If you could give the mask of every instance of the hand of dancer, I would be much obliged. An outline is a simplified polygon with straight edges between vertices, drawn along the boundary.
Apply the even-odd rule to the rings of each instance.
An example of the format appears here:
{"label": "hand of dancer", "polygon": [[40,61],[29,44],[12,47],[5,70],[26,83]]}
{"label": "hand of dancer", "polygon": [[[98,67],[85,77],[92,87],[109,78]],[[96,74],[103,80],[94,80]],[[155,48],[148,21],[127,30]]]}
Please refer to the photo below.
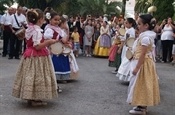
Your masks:
{"label": "hand of dancer", "polygon": [[132,73],[134,75],[136,75],[138,73],[139,69],[137,68],[135,68]]}
{"label": "hand of dancer", "polygon": [[121,54],[121,49],[120,49],[116,52],[119,54]]}
{"label": "hand of dancer", "polygon": [[59,41],[57,38],[57,40],[53,39],[50,39],[50,44],[53,44]]}

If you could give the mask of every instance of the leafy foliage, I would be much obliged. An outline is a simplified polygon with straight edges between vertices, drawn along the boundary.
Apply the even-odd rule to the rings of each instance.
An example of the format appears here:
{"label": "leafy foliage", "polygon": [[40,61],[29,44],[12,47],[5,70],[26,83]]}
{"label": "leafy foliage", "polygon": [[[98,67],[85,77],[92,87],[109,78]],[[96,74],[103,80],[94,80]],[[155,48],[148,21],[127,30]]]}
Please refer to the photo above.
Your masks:
{"label": "leafy foliage", "polygon": [[60,12],[62,14],[72,15],[76,15],[79,14],[80,10],[80,5],[78,1],[79,0],[64,0],[64,2],[60,3],[60,4],[56,9],[56,11]]}
{"label": "leafy foliage", "polygon": [[172,17],[174,13],[174,8],[172,4],[174,1],[175,0],[160,0],[162,1],[158,0],[137,0],[135,7],[135,11],[139,12],[140,13],[147,13],[147,9],[151,6],[153,6],[153,5],[157,7],[157,11],[153,13],[154,17],[160,21],[167,18],[168,17]]}
{"label": "leafy foliage", "polygon": [[140,13],[147,13],[147,9],[152,5],[152,1],[148,0],[137,0],[135,7],[135,11],[139,12]]}
{"label": "leafy foliage", "polygon": [[160,3],[160,0],[154,0],[155,4],[157,8],[157,10],[155,14],[154,15],[157,19],[161,20],[166,19],[169,17],[173,17],[174,12],[174,8],[172,4],[174,1],[175,0],[162,0]]}
{"label": "leafy foliage", "polygon": [[6,6],[8,6],[8,7],[12,5],[14,2],[14,0],[0,0],[0,14],[3,14],[6,9],[7,9]]}
{"label": "leafy foliage", "polygon": [[98,16],[97,15],[109,14],[114,13],[114,14],[118,14],[121,12],[116,8],[117,6],[121,7],[122,5],[122,3],[120,2],[110,2],[109,4],[108,0],[78,0],[78,1],[80,5],[80,13],[81,15],[86,14],[90,14]]}
{"label": "leafy foliage", "polygon": [[38,8],[43,10],[47,7],[57,8],[60,4],[61,3],[65,1],[66,0],[16,0],[17,2],[18,3],[23,6],[25,6],[29,8]]}

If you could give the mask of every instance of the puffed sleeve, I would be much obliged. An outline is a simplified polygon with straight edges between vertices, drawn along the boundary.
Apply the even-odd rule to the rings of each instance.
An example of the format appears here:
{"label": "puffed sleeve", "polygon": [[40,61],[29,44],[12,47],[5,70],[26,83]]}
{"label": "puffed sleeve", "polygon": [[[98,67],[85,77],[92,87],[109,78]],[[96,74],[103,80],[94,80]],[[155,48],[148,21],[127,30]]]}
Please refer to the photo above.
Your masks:
{"label": "puffed sleeve", "polygon": [[47,28],[44,33],[44,39],[52,39],[53,37],[54,31],[52,29],[48,28]]}
{"label": "puffed sleeve", "polygon": [[67,38],[67,35],[65,31],[63,30],[61,30],[60,33],[59,33],[62,38]]}
{"label": "puffed sleeve", "polygon": [[149,37],[144,37],[143,39],[142,37],[141,44],[141,45],[146,46],[150,45],[151,43],[151,41]]}
{"label": "puffed sleeve", "polygon": [[42,35],[41,31],[35,30],[33,33],[32,38],[33,42],[33,46],[37,46],[39,43],[40,45],[40,43],[42,39]]}

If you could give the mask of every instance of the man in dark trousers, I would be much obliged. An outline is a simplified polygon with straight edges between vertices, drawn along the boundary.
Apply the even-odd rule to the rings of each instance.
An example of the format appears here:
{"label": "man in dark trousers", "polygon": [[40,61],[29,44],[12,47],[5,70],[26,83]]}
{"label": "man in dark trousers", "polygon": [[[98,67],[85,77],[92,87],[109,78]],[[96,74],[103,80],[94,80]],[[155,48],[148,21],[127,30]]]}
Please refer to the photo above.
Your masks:
{"label": "man in dark trousers", "polygon": [[15,58],[16,59],[20,59],[19,57],[21,45],[22,45],[22,40],[19,40],[17,36],[14,34],[23,27],[27,25],[26,17],[22,14],[23,10],[23,7],[19,6],[18,7],[16,13],[11,16],[12,18],[11,24],[12,26],[11,25],[12,33],[13,33],[11,38],[10,41],[10,50],[9,59],[13,59],[14,56]]}
{"label": "man in dark trousers", "polygon": [[2,57],[6,57],[6,56],[9,52],[8,53],[9,48],[8,45],[9,47],[9,42],[12,35],[12,32],[10,27],[11,25],[10,26],[11,22],[11,16],[13,13],[13,9],[12,8],[8,8],[8,9],[7,13],[4,14],[1,19],[1,22],[3,34],[3,48]]}

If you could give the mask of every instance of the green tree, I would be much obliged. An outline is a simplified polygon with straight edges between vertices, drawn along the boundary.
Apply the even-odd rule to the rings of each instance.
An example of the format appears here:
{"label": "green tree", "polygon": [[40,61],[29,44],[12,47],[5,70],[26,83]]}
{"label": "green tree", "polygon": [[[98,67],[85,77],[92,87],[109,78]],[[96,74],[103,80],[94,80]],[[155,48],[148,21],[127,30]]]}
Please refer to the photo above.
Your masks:
{"label": "green tree", "polygon": [[172,5],[174,1],[175,0],[160,0],[162,1],[158,0],[153,0],[154,3],[157,8],[157,10],[154,14],[154,15],[156,18],[157,19],[160,21],[164,19],[167,19],[169,17],[173,17],[174,13],[174,6]]}
{"label": "green tree", "polygon": [[79,0],[66,0],[60,4],[57,8],[56,10],[62,14],[72,15],[76,15],[80,13],[80,5],[78,1]]}
{"label": "green tree", "polygon": [[60,4],[66,0],[16,0],[19,5],[25,6],[31,8],[38,8],[42,10],[43,10],[47,7],[51,7],[55,9],[60,5],[58,4]]}
{"label": "green tree", "polygon": [[134,10],[137,12],[142,13],[147,13],[147,9],[152,5],[152,0],[137,0],[136,3]]}
{"label": "green tree", "polygon": [[121,7],[122,5],[122,3],[120,2],[110,2],[107,0],[78,0],[78,1],[80,5],[80,14],[82,15],[87,14],[91,14],[95,16],[106,14],[112,14],[110,13],[115,14],[113,13],[118,14],[121,12],[116,8],[117,6]]}
{"label": "green tree", "polygon": [[8,7],[10,7],[14,2],[14,0],[0,0],[0,14],[3,14],[4,12],[7,8]]}
{"label": "green tree", "polygon": [[162,1],[158,0],[137,0],[136,3],[135,7],[135,11],[142,13],[147,13],[148,8],[151,6],[155,6],[157,7],[157,11],[153,14],[156,19],[158,19],[159,21],[163,21],[162,20],[167,18],[168,17],[173,17],[174,12],[174,8],[172,4],[173,4],[174,0],[160,0]]}

